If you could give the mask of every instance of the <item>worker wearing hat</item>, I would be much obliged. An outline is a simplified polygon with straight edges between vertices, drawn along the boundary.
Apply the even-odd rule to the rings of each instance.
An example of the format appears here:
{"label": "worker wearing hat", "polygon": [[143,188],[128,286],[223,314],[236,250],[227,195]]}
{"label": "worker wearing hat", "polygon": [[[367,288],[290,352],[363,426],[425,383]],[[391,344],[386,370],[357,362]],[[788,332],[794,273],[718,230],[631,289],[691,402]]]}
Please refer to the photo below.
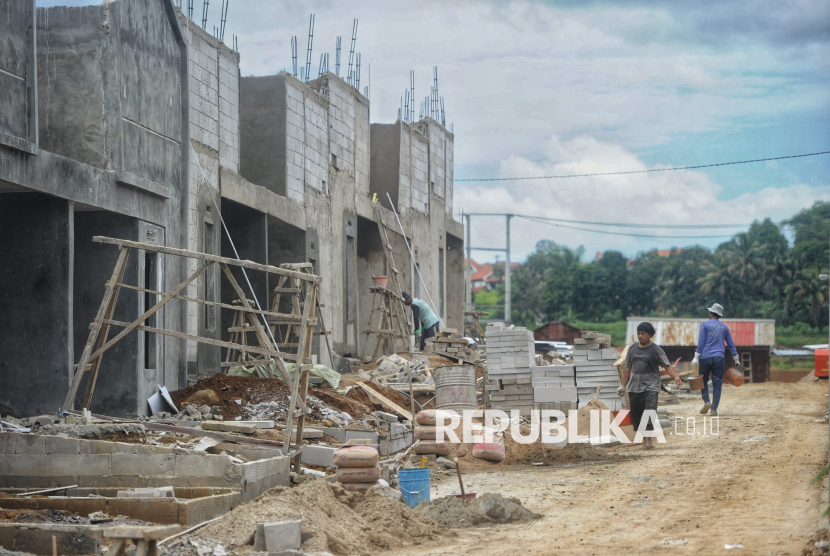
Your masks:
{"label": "worker wearing hat", "polygon": [[421,334],[420,343],[420,350],[424,351],[426,339],[437,335],[439,328],[440,319],[430,307],[427,303],[420,299],[414,298],[407,292],[402,292],[402,297],[406,306],[411,306],[413,314],[413,321],[415,325],[415,334],[419,333],[419,320],[420,322],[420,330]]}
{"label": "worker wearing hat", "polygon": [[[617,392],[618,396],[624,396],[627,388],[630,404],[630,415],[635,431],[639,431],[643,415],[645,410],[652,410],[656,412],[658,404],[658,397],[661,387],[661,380],[659,367],[663,367],[670,376],[675,379],[678,388],[682,383],[662,348],[652,342],[651,338],[655,335],[655,330],[650,322],[641,322],[637,328],[638,343],[629,347],[626,358],[626,366],[623,381]],[[645,437],[643,448],[648,449],[654,448],[651,437]],[[650,419],[646,426],[646,430],[653,430],[653,424]]]}
{"label": "worker wearing hat", "polygon": [[[724,341],[728,347],[737,365],[738,355],[729,328],[719,320],[723,315],[723,306],[715,302],[708,310],[709,314],[709,320],[702,323],[700,327],[698,343],[691,366],[699,366],[699,371],[703,378],[702,398],[705,404],[699,413],[703,414],[709,413],[717,417],[725,369]],[[710,401],[708,383],[711,377],[713,387],[712,403]]]}

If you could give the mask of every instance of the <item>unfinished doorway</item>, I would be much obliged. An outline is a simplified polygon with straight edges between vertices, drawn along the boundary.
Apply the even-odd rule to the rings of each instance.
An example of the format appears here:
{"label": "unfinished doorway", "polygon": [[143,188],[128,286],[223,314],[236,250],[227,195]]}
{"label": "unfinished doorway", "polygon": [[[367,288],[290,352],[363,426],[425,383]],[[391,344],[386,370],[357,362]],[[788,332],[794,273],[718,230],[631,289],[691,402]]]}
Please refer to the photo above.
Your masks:
{"label": "unfinished doorway", "polygon": [[[131,217],[103,210],[83,210],[76,207],[74,218],[75,225],[73,298],[74,312],[74,365],[82,352],[89,335],[89,324],[93,321],[101,303],[102,296],[118,256],[118,249],[92,241],[93,236],[100,236],[139,241],[139,221]],[[107,352],[102,364],[106,371],[99,374],[96,383],[97,396],[93,398],[91,411],[108,415],[132,415],[145,413],[146,400],[142,400],[139,395],[139,374],[144,374],[143,365],[144,356],[142,338],[143,332],[128,335],[120,341],[117,348]],[[128,323],[138,318],[140,309],[146,302],[143,292],[122,288],[120,292],[113,319]],[[132,284],[140,284],[139,274],[144,272],[143,256],[133,255],[128,259],[123,281]],[[79,391],[85,391],[88,375],[86,373]]]}
{"label": "unfinished doorway", "polygon": [[[222,215],[240,259],[266,264],[268,248],[266,214],[238,203],[222,198]],[[268,284],[267,279],[262,272],[248,272],[247,276],[262,308],[266,308],[268,297]],[[222,274],[220,287],[222,303],[231,305],[239,296],[226,276]],[[221,340],[230,341],[229,328],[233,325],[234,311],[223,308],[220,314]],[[248,299],[253,300],[250,288],[241,267],[232,267],[230,271]],[[223,232],[221,242],[221,255],[230,258],[237,258],[227,236]],[[200,377],[210,376],[219,372],[219,367],[197,370]],[[224,361],[225,354],[221,354]]]}

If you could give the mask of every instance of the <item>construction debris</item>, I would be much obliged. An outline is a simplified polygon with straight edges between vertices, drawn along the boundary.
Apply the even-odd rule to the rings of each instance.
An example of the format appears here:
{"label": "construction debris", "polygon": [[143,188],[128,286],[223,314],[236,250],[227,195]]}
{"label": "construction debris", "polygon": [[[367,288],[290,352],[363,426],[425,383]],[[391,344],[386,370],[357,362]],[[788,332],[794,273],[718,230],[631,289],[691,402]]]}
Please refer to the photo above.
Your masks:
{"label": "construction debris", "polygon": [[347,492],[342,485],[318,479],[292,488],[284,487],[274,488],[253,502],[239,507],[200,531],[200,535],[214,539],[236,551],[250,551],[257,524],[288,519],[302,519],[303,552],[327,551],[337,556],[371,553],[453,536],[452,532],[422,514],[373,489],[365,494]]}
{"label": "construction debris", "polygon": [[487,493],[466,501],[454,496],[449,496],[421,504],[414,510],[447,527],[460,528],[467,528],[485,525],[521,522],[542,518],[543,516],[526,509],[517,498],[504,498],[501,494]]}
{"label": "construction debris", "polygon": [[425,342],[425,353],[433,352],[443,356],[471,363],[478,362],[478,351],[470,348],[468,339],[458,335],[456,329],[446,329],[438,332],[436,337],[427,338]]}

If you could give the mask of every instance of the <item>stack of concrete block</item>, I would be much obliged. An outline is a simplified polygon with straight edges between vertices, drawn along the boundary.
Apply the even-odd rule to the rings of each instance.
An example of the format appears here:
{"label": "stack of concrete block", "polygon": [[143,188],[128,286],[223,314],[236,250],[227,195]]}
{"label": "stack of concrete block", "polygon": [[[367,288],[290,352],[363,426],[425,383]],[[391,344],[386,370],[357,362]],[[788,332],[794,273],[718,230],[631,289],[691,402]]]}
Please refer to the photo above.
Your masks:
{"label": "stack of concrete block", "polygon": [[490,408],[508,411],[516,409],[523,415],[529,415],[534,408],[534,392],[532,382],[532,370],[535,366],[535,356],[533,333],[522,327],[506,329],[504,323],[489,323],[486,330],[486,345],[488,380],[485,388],[489,395]]}
{"label": "stack of concrete block", "polygon": [[583,407],[596,396],[598,386],[603,385],[599,395],[599,400],[614,411],[625,408],[625,398],[617,396],[616,391],[621,383],[618,371],[614,364],[619,358],[619,352],[610,346],[611,336],[594,332],[583,332],[582,337],[574,340],[574,350],[573,354],[576,384],[578,396],[578,407]]}
{"label": "stack of concrete block", "polygon": [[566,413],[572,409],[577,409],[578,394],[575,379],[574,365],[551,365],[549,366],[536,366],[531,372],[536,409],[560,410]]}
{"label": "stack of concrete block", "polygon": [[453,358],[460,358],[469,361],[478,361],[478,351],[471,349],[467,340],[463,337],[459,336],[456,329],[446,329],[439,332],[437,337],[428,338],[425,343],[425,352],[433,352],[442,355],[448,355]]}

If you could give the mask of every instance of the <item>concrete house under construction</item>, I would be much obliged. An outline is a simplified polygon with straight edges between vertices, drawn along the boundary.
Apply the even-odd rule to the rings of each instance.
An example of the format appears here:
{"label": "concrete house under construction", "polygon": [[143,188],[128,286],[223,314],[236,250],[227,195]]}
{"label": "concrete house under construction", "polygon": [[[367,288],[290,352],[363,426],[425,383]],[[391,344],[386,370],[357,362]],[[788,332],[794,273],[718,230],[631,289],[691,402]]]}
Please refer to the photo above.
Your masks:
{"label": "concrete house under construction", "polygon": [[[424,288],[414,279],[416,263],[445,326],[463,326],[462,226],[452,218],[452,133],[429,118],[415,124],[369,125],[369,102],[356,88],[330,72],[307,84],[288,74],[240,78],[239,54],[189,20],[171,0],[118,0],[88,7],[36,8],[34,0],[0,0],[0,89],[10,93],[0,96],[0,301],[0,413],[18,415],[53,412],[61,405],[117,256],[117,249],[90,241],[93,236],[105,236],[233,257],[274,265],[310,261],[321,278],[322,311],[336,355],[331,362],[326,349],[315,346],[319,361],[341,371],[348,370],[349,358],[361,356],[371,303],[371,277],[390,273],[375,217],[379,214],[387,227],[402,287],[426,299]],[[105,354],[92,411],[111,415],[147,413],[147,397],[161,385],[173,390],[220,371],[221,347],[140,331],[132,333]],[[155,325],[194,336],[227,339],[233,311],[174,300],[153,317]],[[142,251],[130,259],[123,281],[144,289],[168,291],[195,270],[196,261]],[[218,271],[198,277],[186,290],[187,297],[230,303],[238,297]],[[123,289],[114,319],[130,323],[155,302],[155,295]],[[257,277],[251,281],[261,305],[269,306],[275,285]],[[400,216],[400,228],[385,195],[389,193]],[[404,234],[412,245],[414,263],[406,249]],[[372,195],[385,205],[374,210]]]}

